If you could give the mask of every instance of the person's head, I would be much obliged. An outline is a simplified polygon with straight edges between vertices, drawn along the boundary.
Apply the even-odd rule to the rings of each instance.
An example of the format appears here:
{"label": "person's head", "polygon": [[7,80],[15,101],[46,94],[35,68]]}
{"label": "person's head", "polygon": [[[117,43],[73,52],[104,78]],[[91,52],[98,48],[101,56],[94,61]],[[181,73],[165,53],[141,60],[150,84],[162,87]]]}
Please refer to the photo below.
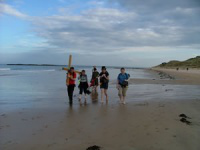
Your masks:
{"label": "person's head", "polygon": [[74,67],[70,67],[70,70],[69,70],[72,74],[74,71]]}
{"label": "person's head", "polygon": [[120,69],[122,74],[126,73],[125,72],[125,68],[122,68]]}
{"label": "person's head", "polygon": [[106,67],[104,66],[102,66],[102,72],[105,73],[106,71]]}
{"label": "person's head", "polygon": [[94,71],[97,71],[96,67],[95,69],[94,67]]}
{"label": "person's head", "polygon": [[82,70],[81,73],[81,75],[85,75],[85,70]]}

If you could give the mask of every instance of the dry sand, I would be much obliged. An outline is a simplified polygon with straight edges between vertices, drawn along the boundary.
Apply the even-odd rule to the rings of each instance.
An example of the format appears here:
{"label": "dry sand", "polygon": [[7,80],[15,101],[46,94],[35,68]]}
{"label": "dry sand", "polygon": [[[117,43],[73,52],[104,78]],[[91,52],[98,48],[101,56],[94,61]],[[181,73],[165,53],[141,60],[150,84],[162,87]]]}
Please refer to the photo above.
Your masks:
{"label": "dry sand", "polygon": [[[200,99],[174,100],[159,97],[161,98],[149,101],[134,101],[130,102],[126,105],[121,105],[117,103],[112,103],[113,101],[117,102],[118,100],[117,96],[111,97],[108,104],[93,103],[89,101],[88,105],[79,106],[77,103],[73,107],[69,107],[65,100],[61,99],[56,102],[61,104],[51,107],[43,107],[39,106],[31,109],[25,107],[9,113],[5,111],[0,110],[0,150],[86,150],[86,148],[93,145],[97,145],[102,147],[102,150],[200,150],[200,145],[199,141],[200,137]],[[179,79],[172,80],[170,79],[161,79],[157,76],[156,80],[151,80],[151,83],[145,79],[131,80],[132,83],[144,84],[163,84],[163,82],[172,83]],[[191,119],[187,119],[193,123],[190,125],[180,122],[179,114],[181,114],[182,112],[192,118]],[[179,80],[194,80],[185,78],[190,74],[180,75],[174,71],[164,71],[176,76],[176,78],[185,77]],[[131,94],[130,89],[128,97],[134,97],[134,94]],[[116,90],[110,89],[116,95]],[[195,84],[192,82],[188,84]]]}
{"label": "dry sand", "polygon": [[[179,69],[178,71],[175,69],[171,69],[155,68],[151,68],[153,69],[148,69],[147,71],[152,73],[155,74],[155,78],[153,79],[131,79],[131,83],[134,84],[166,84],[183,85],[200,85],[200,69],[190,69],[187,71],[188,70]],[[170,76],[174,77],[173,79],[165,78],[165,77],[161,79],[158,73],[163,73]]]}

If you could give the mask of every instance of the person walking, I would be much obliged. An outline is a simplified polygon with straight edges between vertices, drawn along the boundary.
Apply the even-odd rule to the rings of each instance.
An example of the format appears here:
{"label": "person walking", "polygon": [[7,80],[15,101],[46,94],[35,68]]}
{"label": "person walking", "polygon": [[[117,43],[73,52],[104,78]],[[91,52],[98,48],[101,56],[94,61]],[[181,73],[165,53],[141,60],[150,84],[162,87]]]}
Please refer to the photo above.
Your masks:
{"label": "person walking", "polygon": [[93,92],[94,90],[97,94],[97,88],[99,83],[98,82],[99,72],[98,72],[96,67],[95,66],[92,73],[91,84],[90,86],[94,87],[93,88]]}
{"label": "person walking", "polygon": [[79,77],[77,78],[80,80],[79,89],[80,90],[79,93],[80,94],[79,97],[80,105],[81,103],[81,102],[83,91],[84,93],[85,99],[84,103],[85,102],[86,105],[87,95],[85,94],[89,94],[87,92],[88,86],[89,88],[88,84],[88,80],[85,70],[82,70],[82,71]]}
{"label": "person walking", "polygon": [[109,79],[109,74],[106,70],[106,67],[104,66],[102,66],[102,70],[100,74],[99,75],[100,79],[100,83],[101,95],[101,103],[105,102],[104,101],[104,94],[106,97],[106,102],[108,102],[108,94],[107,94]]}
{"label": "person walking", "polygon": [[128,87],[128,81],[130,77],[130,75],[125,72],[125,68],[121,68],[120,72],[121,70],[121,72],[118,76],[117,80],[117,84],[118,94],[120,99],[120,103],[125,104],[126,104],[126,100],[125,97],[126,99],[126,94]]}
{"label": "person walking", "polygon": [[72,105],[73,103],[73,94],[75,86],[76,77],[76,73],[74,71],[74,67],[71,67],[67,74],[66,78],[67,92],[68,90],[69,104]]}

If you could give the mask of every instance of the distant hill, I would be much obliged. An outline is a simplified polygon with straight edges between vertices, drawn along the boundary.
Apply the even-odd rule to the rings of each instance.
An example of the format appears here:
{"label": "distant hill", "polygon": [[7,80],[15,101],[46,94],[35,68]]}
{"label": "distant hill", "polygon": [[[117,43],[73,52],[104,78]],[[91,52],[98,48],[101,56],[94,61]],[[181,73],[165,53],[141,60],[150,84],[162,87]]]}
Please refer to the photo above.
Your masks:
{"label": "distant hill", "polygon": [[200,56],[196,56],[198,57],[187,59],[189,60],[183,61],[176,61],[178,60],[169,61],[168,63],[164,62],[161,64],[155,67],[170,68],[178,68],[176,67],[185,68],[200,68]]}

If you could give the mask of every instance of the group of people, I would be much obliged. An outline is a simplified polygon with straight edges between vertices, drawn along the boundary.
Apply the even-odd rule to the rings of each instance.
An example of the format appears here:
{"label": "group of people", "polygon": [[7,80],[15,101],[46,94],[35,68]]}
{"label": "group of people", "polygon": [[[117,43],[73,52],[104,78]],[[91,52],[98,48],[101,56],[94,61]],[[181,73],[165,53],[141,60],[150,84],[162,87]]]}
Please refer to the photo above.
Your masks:
{"label": "group of people", "polygon": [[[90,94],[91,92],[88,88],[92,88],[92,92],[95,92],[97,93],[97,87],[100,86],[101,92],[101,103],[104,103],[104,97],[106,98],[106,102],[108,102],[108,93],[107,93],[109,82],[109,74],[105,66],[102,66],[100,74],[98,71],[96,67],[94,65],[92,72],[92,76],[90,81],[89,83],[88,78],[85,70],[82,70],[79,74],[78,78],[79,82],[78,89],[79,87],[79,98],[78,98],[81,104],[82,97],[84,92],[84,96],[85,102],[84,100],[85,104],[87,99],[87,94]],[[130,75],[125,72],[125,68],[121,68],[120,71],[121,71],[118,76],[117,78],[117,82],[116,87],[118,90],[118,94],[120,99],[120,103],[124,104],[126,103],[125,98],[126,98],[126,94],[128,87],[128,81],[130,77]],[[77,75],[74,69],[74,67],[71,67],[68,72],[66,76],[66,83],[68,92],[69,100],[69,104],[72,105],[73,103],[73,94],[75,86]]]}

